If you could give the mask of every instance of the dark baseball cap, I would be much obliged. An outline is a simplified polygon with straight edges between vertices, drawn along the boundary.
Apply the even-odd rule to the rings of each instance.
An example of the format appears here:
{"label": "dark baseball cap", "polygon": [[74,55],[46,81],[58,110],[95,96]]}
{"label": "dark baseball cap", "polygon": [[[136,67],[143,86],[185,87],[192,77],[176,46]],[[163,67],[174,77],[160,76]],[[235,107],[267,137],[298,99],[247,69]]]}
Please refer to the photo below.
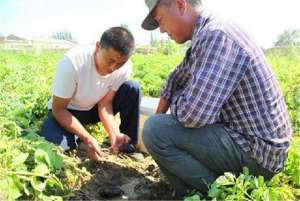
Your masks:
{"label": "dark baseball cap", "polygon": [[157,21],[153,18],[152,13],[152,12],[159,2],[161,0],[145,0],[145,2],[148,8],[149,8],[149,12],[145,19],[144,20],[142,24],[142,28],[143,28],[147,30],[153,30],[157,28],[158,28],[159,25]]}

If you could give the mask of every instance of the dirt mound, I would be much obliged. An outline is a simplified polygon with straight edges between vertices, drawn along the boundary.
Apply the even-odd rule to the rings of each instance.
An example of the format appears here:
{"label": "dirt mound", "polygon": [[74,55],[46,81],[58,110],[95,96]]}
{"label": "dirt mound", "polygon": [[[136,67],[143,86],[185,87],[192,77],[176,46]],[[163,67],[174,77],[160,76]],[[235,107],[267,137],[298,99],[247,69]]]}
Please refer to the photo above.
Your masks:
{"label": "dirt mound", "polygon": [[75,192],[75,197],[73,197],[69,200],[168,200],[172,199],[172,191],[170,185],[168,184],[160,178],[159,168],[150,156],[146,156],[141,160],[137,160],[127,155],[114,155],[107,150],[103,161],[99,162],[94,162],[87,159],[83,151],[79,151],[78,156],[82,159],[86,160],[82,162],[82,166],[86,167],[92,174],[92,179],[82,187],[80,191]]}

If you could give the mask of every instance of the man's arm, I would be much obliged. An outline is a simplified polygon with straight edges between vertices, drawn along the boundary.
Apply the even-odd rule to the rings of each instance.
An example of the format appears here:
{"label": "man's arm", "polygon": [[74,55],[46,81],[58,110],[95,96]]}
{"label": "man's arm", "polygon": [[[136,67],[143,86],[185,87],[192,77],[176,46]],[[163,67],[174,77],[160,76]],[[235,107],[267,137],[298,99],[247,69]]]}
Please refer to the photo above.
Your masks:
{"label": "man's arm", "polygon": [[163,97],[161,97],[159,101],[158,108],[157,106],[156,114],[165,113],[166,113],[168,109],[170,104],[168,100],[167,100]]}
{"label": "man's arm", "polygon": [[115,121],[113,111],[113,100],[115,96],[116,92],[112,90],[110,90],[98,103],[98,109],[99,117],[105,129],[109,136],[110,142],[113,149],[113,151],[118,152],[121,145],[129,142],[130,138],[126,135],[121,133]]}
{"label": "man's arm", "polygon": [[166,113],[169,108],[169,106],[172,101],[172,97],[186,85],[189,78],[189,74],[186,74],[185,71],[187,71],[186,67],[188,66],[187,63],[190,56],[191,51],[190,47],[186,52],[185,58],[183,60],[169,76],[166,82],[165,83],[163,90],[162,88],[161,96],[158,107],[157,108],[156,113]]}
{"label": "man's arm", "polygon": [[57,96],[53,96],[52,111],[53,115],[59,124],[68,131],[75,134],[76,135],[87,145],[86,149],[87,149],[89,156],[92,160],[100,160],[101,158],[102,152],[101,154],[100,148],[96,140],[89,134],[78,120],[78,119],[73,116],[67,109],[67,107],[71,99],[67,99],[58,97]]}
{"label": "man's arm", "polygon": [[205,125],[214,123],[219,120],[219,118],[222,106],[233,92],[242,78],[250,63],[250,59],[246,51],[245,51],[229,37],[221,31],[217,30],[209,33],[205,39],[204,37],[195,50],[194,59],[190,72],[194,76],[192,76],[188,86],[186,86],[182,92],[173,98],[170,108],[171,112],[182,125],[186,127],[200,127]]}

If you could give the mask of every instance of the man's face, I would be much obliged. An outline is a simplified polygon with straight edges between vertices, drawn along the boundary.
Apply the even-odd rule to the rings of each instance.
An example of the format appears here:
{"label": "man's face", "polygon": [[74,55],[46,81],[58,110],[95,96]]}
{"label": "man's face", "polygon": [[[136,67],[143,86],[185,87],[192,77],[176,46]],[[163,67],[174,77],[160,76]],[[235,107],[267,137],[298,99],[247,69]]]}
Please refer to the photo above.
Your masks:
{"label": "man's face", "polygon": [[171,6],[169,7],[165,5],[158,5],[155,9],[152,14],[154,18],[159,24],[160,32],[163,33],[167,33],[171,39],[175,41],[180,44],[185,42],[188,40],[185,35],[186,35],[184,28],[184,25],[182,19],[182,14],[179,7],[177,2],[176,1],[172,1]]}
{"label": "man's face", "polygon": [[99,43],[96,48],[95,60],[96,64],[100,66],[100,68],[104,70],[108,75],[121,67],[128,61],[129,57],[128,55],[123,55],[121,54],[117,51],[112,48],[110,48],[106,49],[101,47]]}

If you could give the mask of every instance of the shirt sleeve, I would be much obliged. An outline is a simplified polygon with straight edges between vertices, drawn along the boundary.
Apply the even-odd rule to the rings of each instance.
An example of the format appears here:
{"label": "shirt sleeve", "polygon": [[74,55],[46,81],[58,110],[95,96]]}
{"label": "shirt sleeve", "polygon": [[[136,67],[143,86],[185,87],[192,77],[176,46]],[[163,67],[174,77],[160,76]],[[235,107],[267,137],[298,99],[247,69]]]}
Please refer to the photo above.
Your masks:
{"label": "shirt sleeve", "polygon": [[170,102],[171,102],[172,98],[176,92],[180,91],[186,84],[189,79],[190,75],[187,71],[186,64],[190,56],[191,48],[189,48],[186,53],[185,57],[183,60],[169,76],[161,92],[161,96]]}
{"label": "shirt sleeve", "polygon": [[219,121],[221,109],[228,98],[234,91],[250,63],[248,54],[229,38],[221,31],[212,31],[207,37],[196,44],[195,51],[192,56],[193,62],[191,69],[192,76],[188,85],[177,96],[173,98],[170,108],[171,112],[184,127],[199,127]]}
{"label": "shirt sleeve", "polygon": [[64,57],[58,64],[55,76],[53,81],[52,90],[53,95],[63,98],[72,98],[73,95],[76,89],[76,74],[75,69],[71,61],[66,57]]}
{"label": "shirt sleeve", "polygon": [[132,63],[133,62],[129,61],[125,64],[126,65],[120,68],[117,76],[116,77],[112,86],[112,90],[115,91],[117,91],[122,84],[126,81],[129,80],[131,74],[132,68]]}

